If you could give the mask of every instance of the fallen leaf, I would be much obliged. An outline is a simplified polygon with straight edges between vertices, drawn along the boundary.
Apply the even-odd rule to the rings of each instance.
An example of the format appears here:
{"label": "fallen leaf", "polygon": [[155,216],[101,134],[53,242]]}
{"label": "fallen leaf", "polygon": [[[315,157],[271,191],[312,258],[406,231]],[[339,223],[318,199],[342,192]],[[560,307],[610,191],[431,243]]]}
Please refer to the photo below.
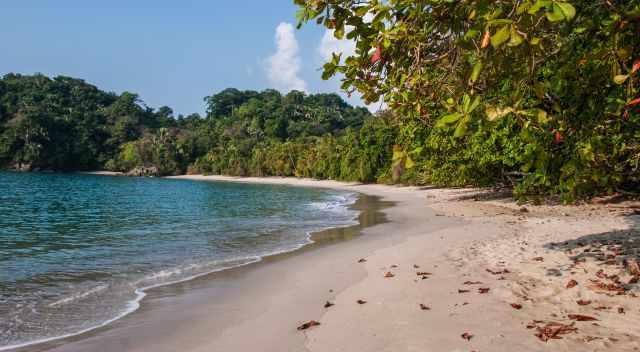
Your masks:
{"label": "fallen leaf", "polygon": [[420,302],[420,306],[419,304],[421,310],[430,310],[431,308],[421,303]]}
{"label": "fallen leaf", "polygon": [[635,276],[636,277],[640,276],[640,264],[634,259],[629,259],[626,264],[627,269],[631,275]]}
{"label": "fallen leaf", "polygon": [[367,301],[365,300],[359,299],[358,298],[357,303],[362,305],[363,304],[367,303]]}
{"label": "fallen leaf", "polygon": [[465,340],[469,341],[475,336],[471,334],[468,333],[468,332],[464,332],[466,333],[461,334],[461,338],[465,339]]}
{"label": "fallen leaf", "polygon": [[585,300],[579,299],[581,300],[576,301],[577,304],[583,306],[591,304],[591,301],[589,300]]}
{"label": "fallen leaf", "polygon": [[328,308],[335,305],[335,304],[329,301],[325,301],[327,302],[325,303],[324,308]]}
{"label": "fallen leaf", "polygon": [[507,269],[500,270],[496,271],[490,269],[486,269],[486,271],[494,275],[496,275],[507,274],[511,272]]}
{"label": "fallen leaf", "polygon": [[358,263],[363,263],[367,261],[366,259],[362,258],[358,260]]}
{"label": "fallen leaf", "polygon": [[398,266],[399,265],[394,265],[396,264],[389,266],[392,268],[397,268]]}
{"label": "fallen leaf", "polygon": [[577,281],[572,279],[572,280],[569,281],[566,285],[566,287],[567,289],[572,288],[578,285],[578,282]]}
{"label": "fallen leaf", "polygon": [[478,288],[478,292],[481,294],[484,294],[489,292],[490,290],[490,288]]}
{"label": "fallen leaf", "polygon": [[458,293],[460,294],[461,293],[467,293],[471,291],[463,289],[458,289]]}
{"label": "fallen leaf", "polygon": [[320,322],[313,320],[311,320],[297,327],[297,330],[305,330],[311,327],[320,325]]}
{"label": "fallen leaf", "polygon": [[420,266],[415,264],[414,263],[413,268],[417,269],[421,267]]}
{"label": "fallen leaf", "polygon": [[618,313],[621,314],[625,314],[625,311],[623,307],[619,307],[618,309]]}
{"label": "fallen leaf", "polygon": [[416,275],[419,276],[428,276],[433,274],[429,272],[428,272],[417,272]]}
{"label": "fallen leaf", "polygon": [[522,309],[522,305],[520,304],[514,303],[509,304],[515,309],[518,310]]}
{"label": "fallen leaf", "polygon": [[621,293],[625,291],[626,289],[622,286],[619,284],[615,283],[611,283],[607,284],[601,282],[595,281],[596,282],[591,281],[593,282],[587,286],[590,289],[596,292],[601,293],[606,292],[614,292]]}
{"label": "fallen leaf", "polygon": [[597,321],[598,319],[594,317],[585,315],[577,314],[568,314],[568,318],[571,320],[582,321]]}
{"label": "fallen leaf", "polygon": [[561,335],[572,333],[576,332],[578,330],[573,325],[573,323],[570,325],[554,322],[550,322],[545,325],[541,327],[536,326],[537,332],[535,336],[539,338],[541,341],[546,342],[551,339],[562,339]]}
{"label": "fallen leaf", "polygon": [[384,276],[386,278],[391,278],[395,276],[394,274],[390,272],[386,272]]}
{"label": "fallen leaf", "polygon": [[462,284],[467,285],[473,285],[482,284],[482,282],[478,281],[466,281]]}
{"label": "fallen leaf", "polygon": [[536,257],[531,259],[534,261],[543,262],[544,260],[544,258],[542,257]]}

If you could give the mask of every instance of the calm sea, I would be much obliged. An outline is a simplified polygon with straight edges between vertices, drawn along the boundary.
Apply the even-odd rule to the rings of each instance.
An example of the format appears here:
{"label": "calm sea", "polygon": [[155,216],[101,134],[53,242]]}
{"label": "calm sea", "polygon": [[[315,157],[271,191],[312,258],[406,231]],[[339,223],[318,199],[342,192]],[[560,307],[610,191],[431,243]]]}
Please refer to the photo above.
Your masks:
{"label": "calm sea", "polygon": [[347,207],[358,197],[354,193],[294,187],[70,174],[45,174],[0,172],[0,348],[71,335],[106,324],[135,310],[144,295],[144,289],[186,280],[209,273],[254,262],[267,255],[294,250],[310,242],[309,233],[330,227],[348,226],[355,223],[357,213]]}

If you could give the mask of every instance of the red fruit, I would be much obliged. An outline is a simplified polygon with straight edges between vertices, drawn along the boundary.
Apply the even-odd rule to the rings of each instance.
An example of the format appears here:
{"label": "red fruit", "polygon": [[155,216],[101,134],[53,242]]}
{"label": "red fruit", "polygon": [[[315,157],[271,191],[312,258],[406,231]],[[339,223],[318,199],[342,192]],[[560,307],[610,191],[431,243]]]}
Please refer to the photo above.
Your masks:
{"label": "red fruit", "polygon": [[636,71],[640,70],[640,59],[636,59],[633,64],[631,71],[631,73],[635,73]]}
{"label": "red fruit", "polygon": [[556,130],[554,134],[554,142],[557,144],[561,144],[564,140],[564,138],[560,132]]}
{"label": "red fruit", "polygon": [[377,47],[372,57],[371,58],[371,64],[375,64],[377,62],[381,60],[382,56],[382,52],[380,47]]}

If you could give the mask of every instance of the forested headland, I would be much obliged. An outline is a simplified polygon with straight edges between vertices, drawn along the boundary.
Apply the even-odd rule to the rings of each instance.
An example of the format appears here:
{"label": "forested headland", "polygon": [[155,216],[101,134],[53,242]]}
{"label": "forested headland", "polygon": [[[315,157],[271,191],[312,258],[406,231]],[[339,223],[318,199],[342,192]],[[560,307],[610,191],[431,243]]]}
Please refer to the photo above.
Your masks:
{"label": "forested headland", "polygon": [[194,173],[263,176],[273,175],[322,178],[351,181],[460,186],[509,185],[518,198],[556,197],[569,202],[597,195],[617,193],[635,195],[640,192],[640,4],[636,1],[434,1],[355,2],[348,0],[295,1],[300,7],[300,25],[312,21],[331,30],[336,38],[356,41],[356,52],[346,58],[337,52],[324,67],[323,79],[338,75],[346,92],[362,95],[366,103],[384,99],[387,109],[372,115],[364,108],[353,108],[335,94],[306,94],[295,90],[284,95],[272,89],[259,92],[228,89],[205,98],[206,115],[175,116],[169,107],[149,108],[134,93],[113,94],[74,78],[7,74],[0,82],[0,165],[6,168],[74,171],[104,169],[124,172],[145,167],[160,175]]}
{"label": "forested headland", "polygon": [[388,172],[385,167],[391,156],[390,146],[394,139],[391,123],[384,118],[372,116],[366,108],[352,107],[336,94],[307,94],[294,90],[284,95],[275,90],[243,91],[231,88],[204,98],[206,115],[174,116],[172,109],[166,106],[155,109],[146,106],[136,94],[128,92],[117,94],[103,91],[83,80],[59,76],[51,79],[43,75],[28,76],[9,74],[0,79],[0,163],[4,168],[63,171],[96,170],[128,171],[144,168],[159,176],[189,173],[205,173],[239,175],[270,175],[316,177],[371,182]]}

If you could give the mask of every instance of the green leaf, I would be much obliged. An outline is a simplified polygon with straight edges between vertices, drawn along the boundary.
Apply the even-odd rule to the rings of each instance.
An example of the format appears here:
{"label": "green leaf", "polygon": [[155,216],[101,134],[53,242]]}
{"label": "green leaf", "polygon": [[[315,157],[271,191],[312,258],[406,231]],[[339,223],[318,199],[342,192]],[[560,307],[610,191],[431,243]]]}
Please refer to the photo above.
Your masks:
{"label": "green leaf", "polygon": [[463,115],[461,113],[455,112],[456,113],[449,114],[442,117],[438,122],[436,126],[439,127],[443,127],[450,124],[454,123],[460,119]]}
{"label": "green leaf", "polygon": [[532,15],[536,14],[540,9],[544,7],[548,7],[551,3],[551,1],[549,0],[538,0],[534,5],[529,8],[528,13]]}
{"label": "green leaf", "polygon": [[405,167],[406,169],[410,169],[414,167],[415,166],[415,162],[408,156],[407,155],[405,162]]}
{"label": "green leaf", "polygon": [[470,118],[466,117],[460,121],[457,126],[454,132],[454,137],[459,138],[463,137],[466,133],[468,128],[469,119]]}
{"label": "green leaf", "polygon": [[473,67],[472,72],[470,78],[471,82],[476,82],[481,72],[483,67],[483,63],[482,61],[478,61]]}
{"label": "green leaf", "polygon": [[515,27],[512,27],[511,30],[509,43],[507,45],[511,47],[514,47],[520,45],[524,40],[523,36],[519,34]]}
{"label": "green leaf", "polygon": [[569,21],[574,18],[576,14],[576,10],[575,9],[570,3],[564,2],[558,2],[553,4],[555,9],[555,6],[559,7],[565,18]]}
{"label": "green leaf", "polygon": [[613,80],[616,84],[620,85],[622,84],[628,79],[629,75],[616,75]]}
{"label": "green leaf", "polygon": [[492,36],[491,37],[491,43],[493,47],[497,49],[497,48],[508,40],[510,36],[510,31],[509,26],[503,26],[501,29]]}
{"label": "green leaf", "polygon": [[480,102],[480,97],[478,96],[477,95],[471,104],[465,112],[467,114],[469,114],[475,110],[478,106]]}
{"label": "green leaf", "polygon": [[565,16],[561,8],[555,3],[553,5],[553,11],[551,12],[547,12],[546,15],[547,19],[551,22],[557,22],[561,21],[565,19]]}

